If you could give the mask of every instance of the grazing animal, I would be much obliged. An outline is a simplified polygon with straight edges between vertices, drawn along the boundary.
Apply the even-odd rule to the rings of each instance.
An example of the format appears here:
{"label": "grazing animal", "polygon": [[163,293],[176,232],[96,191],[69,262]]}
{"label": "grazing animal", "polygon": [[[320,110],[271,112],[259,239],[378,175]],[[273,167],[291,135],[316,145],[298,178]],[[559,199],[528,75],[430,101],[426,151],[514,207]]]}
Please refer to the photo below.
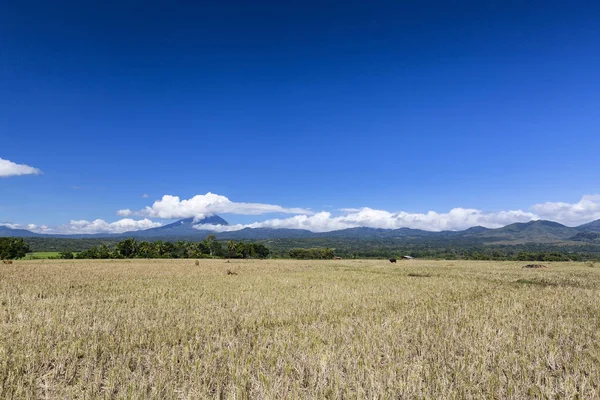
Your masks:
{"label": "grazing animal", "polygon": [[12,260],[3,260],[3,263],[6,264],[11,264],[13,263]]}
{"label": "grazing animal", "polygon": [[333,256],[333,260],[341,260],[342,258],[338,256],[334,257]]}
{"label": "grazing animal", "polygon": [[198,266],[199,266],[199,260],[195,260],[195,265]]}
{"label": "grazing animal", "polygon": [[524,268],[548,268],[544,265],[540,264],[529,264],[523,267]]}
{"label": "grazing animal", "polygon": [[228,269],[227,270],[227,275],[238,275],[237,273],[232,271]]}
{"label": "grazing animal", "polygon": [[394,258],[392,258],[388,260],[392,263],[396,263],[398,261]]}

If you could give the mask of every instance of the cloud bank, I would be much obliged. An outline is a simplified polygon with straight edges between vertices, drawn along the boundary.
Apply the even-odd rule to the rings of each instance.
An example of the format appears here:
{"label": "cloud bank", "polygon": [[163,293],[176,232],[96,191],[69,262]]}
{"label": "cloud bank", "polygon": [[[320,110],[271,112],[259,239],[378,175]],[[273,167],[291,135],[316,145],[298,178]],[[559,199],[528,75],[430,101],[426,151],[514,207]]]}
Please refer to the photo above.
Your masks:
{"label": "cloud bank", "polygon": [[561,223],[570,226],[577,226],[595,220],[600,219],[600,193],[593,195],[586,195],[577,203],[549,202],[533,205],[532,210],[542,219],[547,219]]}
{"label": "cloud bank", "polygon": [[415,213],[403,211],[393,212],[366,207],[340,209],[335,213],[324,211],[315,213],[308,209],[298,208],[287,208],[273,204],[231,202],[227,197],[209,193],[182,200],[176,196],[166,195],[138,213],[128,209],[117,210],[117,216],[128,217],[135,214],[144,214],[146,218],[139,220],[124,218],[115,222],[109,222],[99,219],[93,221],[81,220],[73,220],[68,224],[53,228],[37,224],[24,225],[3,223],[9,227],[27,229],[41,233],[59,233],[70,234],[93,233],[120,233],[158,227],[163,224],[149,218],[175,219],[180,218],[201,218],[220,213],[255,215],[274,213],[297,214],[287,218],[269,219],[248,224],[220,225],[195,225],[197,229],[221,232],[238,230],[246,228],[276,228],[301,229],[317,232],[325,232],[349,228],[364,227],[389,229],[410,228],[430,231],[461,230],[480,225],[489,228],[497,228],[518,222],[526,222],[539,219],[544,219],[558,222],[568,226],[577,226],[600,218],[600,194],[583,196],[577,203],[549,202],[536,204],[531,207],[531,211],[515,210],[488,212],[472,208],[454,208],[446,212],[430,211],[426,213]]}
{"label": "cloud bank", "polygon": [[110,223],[101,219],[97,219],[93,221],[81,220],[71,220],[69,225],[65,226],[65,231],[72,233],[97,233],[101,232],[110,233],[121,233],[129,231],[134,231],[158,227],[163,225],[161,223],[152,221],[149,219],[136,220],[128,218],[124,218],[115,222]]}
{"label": "cloud bank", "polygon": [[38,226],[37,224],[24,224],[26,225],[21,224],[17,224],[5,222],[1,222],[3,223],[0,223],[0,226],[6,226],[12,229],[24,229],[34,231],[42,229],[47,229],[49,228],[45,225]]}
{"label": "cloud bank", "polygon": [[148,206],[139,212],[140,215],[152,218],[174,219],[181,218],[190,218],[194,217],[199,219],[216,214],[224,214],[259,215],[272,213],[301,214],[310,215],[314,213],[310,210],[301,208],[287,208],[277,205],[257,203],[253,203],[233,202],[224,196],[210,193],[203,195],[198,195],[186,200],[180,200],[179,196],[164,195],[161,200],[155,201],[152,206]]}
{"label": "cloud bank", "polygon": [[334,217],[330,212],[321,212],[311,216],[301,215],[283,219],[274,219],[243,225],[222,226],[218,225],[195,225],[196,229],[208,229],[218,231],[231,231],[246,228],[274,228],[303,229],[315,232],[326,232],[336,230],[359,227],[390,229],[409,228],[432,231],[453,230],[460,230],[479,225],[491,228],[498,228],[516,222],[525,222],[538,218],[535,214],[518,210],[487,213],[474,209],[455,208],[446,213],[439,213],[432,211],[425,213],[391,212],[364,207],[360,209],[347,209],[346,214]]}
{"label": "cloud bank", "polygon": [[27,165],[21,164],[17,164],[8,160],[0,158],[0,177],[20,176],[25,175],[36,175],[42,172],[38,169]]}
{"label": "cloud bank", "polygon": [[148,219],[137,220],[126,218],[113,222],[108,222],[101,219],[97,219],[93,221],[81,220],[72,220],[67,224],[52,228],[45,225],[29,224],[23,224],[3,223],[1,224],[13,229],[26,229],[36,233],[55,234],[85,234],[108,233],[121,233],[129,231],[134,231],[147,229],[162,226],[162,223],[152,221]]}
{"label": "cloud bank", "polygon": [[513,223],[524,222],[541,219],[554,221],[572,227],[600,219],[600,195],[585,195],[578,203],[551,202],[536,204],[531,207],[532,212],[520,210],[514,210],[494,212],[485,212],[477,209],[463,208],[455,208],[445,213],[430,211],[426,213],[392,212],[364,207],[359,209],[355,208],[348,208],[340,209],[342,215],[334,216],[329,212],[320,212],[313,215],[297,215],[293,217],[282,219],[274,219],[243,225],[220,226],[216,225],[198,225],[196,229],[211,229],[217,231],[231,231],[246,228],[275,228],[304,229],[316,232],[325,232],[342,229],[358,227],[364,227],[390,229],[409,228],[431,231],[454,230],[463,230],[475,226],[483,226],[489,228],[499,228]]}

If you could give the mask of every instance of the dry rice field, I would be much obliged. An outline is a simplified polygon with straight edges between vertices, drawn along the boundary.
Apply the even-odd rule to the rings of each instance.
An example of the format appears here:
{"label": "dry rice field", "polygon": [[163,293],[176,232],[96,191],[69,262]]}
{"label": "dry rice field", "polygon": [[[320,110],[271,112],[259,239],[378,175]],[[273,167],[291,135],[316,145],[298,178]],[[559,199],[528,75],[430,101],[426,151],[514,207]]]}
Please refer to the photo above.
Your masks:
{"label": "dry rice field", "polygon": [[[74,399],[169,399],[232,398],[238,399],[409,398],[435,399],[502,398],[600,398],[600,266],[580,263],[548,263],[548,268],[522,269],[528,263],[414,260],[397,262],[357,260],[328,261],[250,260],[201,260],[197,267],[192,260],[124,260],[90,261],[34,260],[0,266],[0,399]],[[227,268],[239,275],[226,275]]]}

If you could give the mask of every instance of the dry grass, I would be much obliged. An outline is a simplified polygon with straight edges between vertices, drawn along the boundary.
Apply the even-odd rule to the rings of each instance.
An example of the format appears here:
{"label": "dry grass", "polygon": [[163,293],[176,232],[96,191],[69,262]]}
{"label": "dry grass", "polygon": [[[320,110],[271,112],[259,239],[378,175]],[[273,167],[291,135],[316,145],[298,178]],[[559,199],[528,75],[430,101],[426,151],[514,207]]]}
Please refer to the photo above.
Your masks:
{"label": "dry grass", "polygon": [[[458,398],[599,398],[600,390],[600,270],[575,263],[549,263],[547,269],[526,270],[521,263],[411,261],[390,265],[389,261],[241,261],[203,260],[196,267],[193,260],[53,261],[21,261],[0,267],[0,398],[237,398]],[[235,279],[226,275],[226,266],[239,273]]]}

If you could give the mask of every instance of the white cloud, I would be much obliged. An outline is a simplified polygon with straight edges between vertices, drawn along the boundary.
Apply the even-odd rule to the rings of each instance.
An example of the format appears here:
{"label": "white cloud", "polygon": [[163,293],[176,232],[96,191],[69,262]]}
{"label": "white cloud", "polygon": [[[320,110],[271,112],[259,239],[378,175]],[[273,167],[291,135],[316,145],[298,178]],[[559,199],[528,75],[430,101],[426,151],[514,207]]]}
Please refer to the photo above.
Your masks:
{"label": "white cloud", "polygon": [[221,225],[203,224],[195,225],[194,228],[204,230],[211,230],[219,232],[227,232],[234,231],[246,228],[270,228],[303,229],[315,232],[323,232],[348,228],[352,226],[341,221],[337,218],[332,218],[331,213],[327,212],[321,212],[311,216],[305,215],[297,215],[289,218],[281,219],[272,219],[260,222],[257,222],[244,225],[240,224],[232,225]]}
{"label": "white cloud", "polygon": [[150,196],[148,194],[144,193],[144,195],[143,193],[141,197],[143,198],[147,198]]}
{"label": "white cloud", "polygon": [[[323,232],[356,227],[365,227],[395,229],[406,227],[431,231],[452,230],[462,230],[479,225],[491,228],[498,228],[512,223],[543,219],[559,222],[571,226],[579,225],[600,218],[600,195],[586,195],[577,203],[552,202],[537,204],[530,208],[533,212],[518,210],[487,212],[470,208],[455,208],[445,212],[430,211],[426,213],[396,212],[373,209],[368,207],[343,209],[338,216],[326,211],[315,213],[309,210],[298,208],[287,209],[276,205],[256,203],[235,203],[223,196],[210,193],[196,196],[188,200],[181,200],[175,196],[164,196],[151,207],[147,207],[142,212],[149,217],[168,218],[202,217],[214,214],[222,213],[256,215],[271,213],[284,213],[299,214],[286,218],[278,218],[246,224],[226,225],[196,225],[195,228],[221,232],[239,230],[245,228],[275,228],[304,229],[316,232]],[[115,222],[107,222],[101,219],[93,221],[81,220],[54,228],[50,228],[44,225],[4,223],[8,227],[26,229],[41,233],[120,233],[157,227],[163,225],[148,218],[140,220],[125,218]],[[128,209],[118,210],[117,215],[126,217],[136,213]]]}
{"label": "white cloud", "polygon": [[227,232],[236,231],[249,227],[241,224],[229,225],[202,224],[198,224],[193,226],[195,229],[202,230],[207,230],[217,232]]}
{"label": "white cloud", "polygon": [[584,195],[579,202],[573,204],[560,202],[537,204],[532,207],[532,212],[520,210],[513,210],[493,212],[485,212],[477,209],[455,208],[445,213],[430,211],[426,213],[392,212],[364,207],[359,209],[353,208],[340,209],[344,213],[339,216],[333,216],[328,212],[322,212],[312,215],[297,215],[290,218],[269,220],[226,228],[218,227],[213,230],[233,230],[247,227],[252,228],[268,227],[277,228],[306,229],[315,232],[324,232],[355,227],[365,227],[391,229],[396,229],[405,227],[430,231],[455,230],[462,230],[478,225],[490,228],[498,228],[514,223],[542,219],[554,221],[570,226],[577,226],[600,218],[600,195]]}
{"label": "white cloud", "polygon": [[0,158],[0,177],[5,177],[27,175],[34,175],[42,173],[39,169],[26,165],[22,164],[17,164],[8,160]]}
{"label": "white cloud", "polygon": [[286,208],[276,205],[257,203],[251,203],[233,202],[224,196],[210,193],[203,195],[198,195],[186,200],[180,200],[179,196],[164,195],[161,200],[155,201],[151,207],[149,206],[139,212],[143,216],[169,219],[180,218],[203,218],[211,215],[223,213],[247,215],[258,215],[272,213],[303,214],[312,214],[313,212],[307,209],[299,208]]}
{"label": "white cloud", "polygon": [[52,232],[54,231],[47,226],[45,225],[40,225],[29,223],[31,224],[19,224],[4,222],[0,222],[0,226],[4,226],[8,227],[12,229],[21,229],[28,230],[33,232],[40,233]]}
{"label": "white cloud", "polygon": [[5,222],[2,223],[0,223],[0,226],[5,226],[11,229],[25,229],[24,225],[11,223]]}
{"label": "white cloud", "polygon": [[249,227],[254,228],[263,228],[261,227],[272,228],[303,229],[315,232],[323,232],[348,228],[353,227],[353,225],[347,223],[341,219],[343,217],[332,217],[332,214],[328,212],[320,212],[312,216],[304,215],[298,215],[290,218],[282,219],[273,219],[261,222],[250,224]]}
{"label": "white cloud", "polygon": [[76,234],[110,233],[121,233],[129,231],[134,231],[158,227],[163,225],[160,223],[151,221],[150,219],[134,220],[129,218],[125,218],[114,222],[107,222],[101,219],[97,219],[93,221],[81,220],[71,220],[69,224],[61,226],[55,229],[53,233]]}
{"label": "white cloud", "polygon": [[121,233],[129,231],[134,231],[152,228],[162,226],[162,224],[148,219],[136,220],[126,218],[113,222],[107,222],[101,219],[97,219],[93,221],[81,220],[71,220],[68,224],[59,226],[55,228],[51,228],[46,225],[28,224],[0,223],[13,229],[26,229],[36,233],[61,234],[84,234],[107,233]]}
{"label": "white cloud", "polygon": [[593,195],[585,195],[578,203],[552,202],[548,202],[534,205],[531,209],[538,214],[541,219],[546,219],[558,222],[570,226],[577,226],[595,220],[600,219],[600,193]]}
{"label": "white cloud", "polygon": [[383,210],[377,210],[366,207],[359,209],[351,209],[346,214],[339,216],[333,216],[328,212],[322,212],[312,215],[300,215],[283,219],[274,219],[243,225],[222,226],[218,225],[197,225],[196,229],[205,229],[217,231],[232,231],[247,228],[274,228],[303,229],[315,232],[325,232],[356,227],[365,227],[389,229],[396,229],[405,227],[430,231],[453,230],[460,230],[479,225],[491,228],[496,228],[516,222],[525,222],[538,218],[533,214],[518,210],[487,213],[474,209],[455,208],[446,213],[439,213],[432,211],[425,213],[411,213],[403,212],[393,213]]}

